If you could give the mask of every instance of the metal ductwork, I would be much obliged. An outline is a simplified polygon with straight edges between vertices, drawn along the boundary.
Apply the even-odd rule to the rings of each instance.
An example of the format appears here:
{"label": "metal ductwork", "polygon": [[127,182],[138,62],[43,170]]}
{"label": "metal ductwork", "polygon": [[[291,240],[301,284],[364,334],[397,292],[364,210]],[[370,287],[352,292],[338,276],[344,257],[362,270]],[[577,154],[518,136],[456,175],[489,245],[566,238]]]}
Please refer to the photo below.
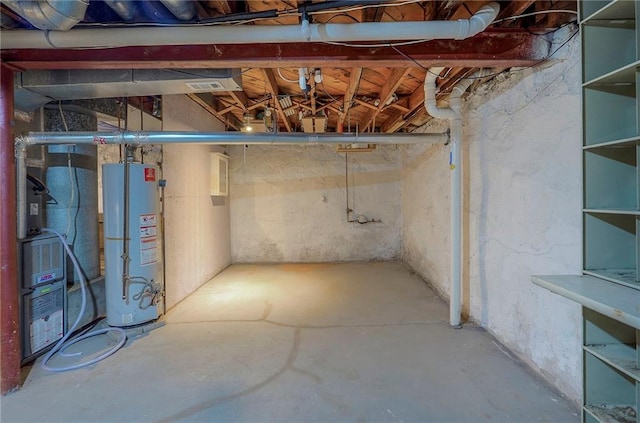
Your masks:
{"label": "metal ductwork", "polygon": [[176,17],[181,20],[190,20],[195,16],[196,12],[195,2],[188,0],[161,0],[161,3]]}
{"label": "metal ductwork", "polygon": [[135,2],[128,0],[103,0],[103,2],[124,20],[129,22],[134,20],[136,16],[136,9]]}
{"label": "metal ductwork", "polygon": [[89,0],[4,0],[3,2],[10,8],[38,29],[45,30],[67,31],[84,19],[85,13],[89,4]]}
{"label": "metal ductwork", "polygon": [[190,69],[186,72],[179,69],[147,69],[99,70],[33,70],[20,73],[16,79],[15,102],[17,109],[29,112],[53,100],[72,100],[96,98],[125,97],[170,94],[189,94],[207,92],[242,91],[241,71],[237,69]]}

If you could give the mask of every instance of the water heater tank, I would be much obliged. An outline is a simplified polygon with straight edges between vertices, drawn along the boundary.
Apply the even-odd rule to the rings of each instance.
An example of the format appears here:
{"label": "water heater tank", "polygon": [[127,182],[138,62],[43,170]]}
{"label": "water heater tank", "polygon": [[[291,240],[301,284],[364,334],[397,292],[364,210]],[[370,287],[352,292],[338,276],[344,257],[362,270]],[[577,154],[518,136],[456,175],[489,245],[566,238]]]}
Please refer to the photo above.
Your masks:
{"label": "water heater tank", "polygon": [[[128,216],[124,216],[125,202],[125,164],[103,164],[103,189],[105,276],[107,323],[112,326],[133,326],[157,319],[161,310],[162,294],[162,280],[160,260],[158,178],[158,169],[154,166],[135,163],[129,163],[128,204]],[[123,261],[128,259],[128,267]]]}

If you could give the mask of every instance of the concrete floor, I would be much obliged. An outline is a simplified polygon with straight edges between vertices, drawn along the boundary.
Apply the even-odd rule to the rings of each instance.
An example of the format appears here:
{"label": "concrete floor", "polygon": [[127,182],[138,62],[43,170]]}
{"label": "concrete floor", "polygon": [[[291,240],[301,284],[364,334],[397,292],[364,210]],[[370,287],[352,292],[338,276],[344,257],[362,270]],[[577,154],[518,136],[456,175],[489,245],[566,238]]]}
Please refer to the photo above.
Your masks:
{"label": "concrete floor", "polygon": [[63,373],[47,373],[33,366],[22,389],[1,399],[1,422],[140,422],[155,421],[336,422],[340,421],[439,422],[579,422],[578,410],[512,358],[483,330],[469,323],[462,331],[449,328],[447,306],[416,276],[400,262],[378,263],[263,265],[232,265],[168,313],[165,325],[131,341],[115,355],[89,368]]}

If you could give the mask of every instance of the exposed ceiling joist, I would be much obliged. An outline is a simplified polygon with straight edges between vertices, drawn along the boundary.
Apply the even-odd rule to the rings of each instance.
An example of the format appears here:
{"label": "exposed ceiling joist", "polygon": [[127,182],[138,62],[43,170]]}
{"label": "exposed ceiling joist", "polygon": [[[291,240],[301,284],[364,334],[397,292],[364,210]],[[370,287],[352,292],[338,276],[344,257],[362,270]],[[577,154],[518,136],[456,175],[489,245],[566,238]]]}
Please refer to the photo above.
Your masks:
{"label": "exposed ceiling joist", "polygon": [[238,131],[240,128],[240,124],[236,121],[234,117],[227,118],[219,113],[213,106],[207,103],[204,99],[199,96],[195,94],[187,94],[189,98],[202,107],[208,112],[222,122]]}
{"label": "exposed ceiling joist", "polygon": [[411,68],[395,68],[380,91],[379,96],[379,103],[376,109],[369,112],[361,123],[361,128],[367,128],[374,120],[386,105],[389,100],[391,100],[393,95],[397,89],[411,70]]}
{"label": "exposed ceiling joist", "polygon": [[342,123],[344,123],[346,119],[353,100],[354,96],[357,91],[360,80],[363,72],[363,68],[358,67],[351,69],[348,85],[346,90],[344,98],[342,114],[340,118]]}
{"label": "exposed ceiling joist", "polygon": [[290,122],[284,111],[282,106],[278,100],[279,90],[273,71],[270,69],[260,69],[263,75],[267,91],[271,94],[274,99],[275,107],[282,122],[285,126],[288,132],[292,132],[292,127]]}
{"label": "exposed ceiling joist", "polygon": [[241,107],[244,112],[248,111],[247,105],[248,101],[247,95],[242,91],[229,91],[228,94],[233,98],[237,105]]}

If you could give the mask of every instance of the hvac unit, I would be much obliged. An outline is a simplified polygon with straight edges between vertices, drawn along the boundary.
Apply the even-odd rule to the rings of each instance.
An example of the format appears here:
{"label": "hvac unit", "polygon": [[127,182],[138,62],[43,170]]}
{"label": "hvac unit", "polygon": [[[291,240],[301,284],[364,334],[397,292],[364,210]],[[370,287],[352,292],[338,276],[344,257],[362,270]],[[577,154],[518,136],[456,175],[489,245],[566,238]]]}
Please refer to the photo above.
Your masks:
{"label": "hvac unit", "polygon": [[62,243],[56,235],[43,235],[20,240],[20,267],[21,293],[20,298],[22,343],[21,347],[23,363],[29,361],[43,353],[57,342],[66,332],[66,307],[67,303],[65,263],[66,257]]}
{"label": "hvac unit", "polygon": [[[142,324],[158,319],[162,296],[162,290],[160,256],[158,191],[159,187],[158,170],[155,166],[135,163],[123,164],[103,164],[104,243],[105,247],[105,280],[107,319],[109,325],[122,327]],[[128,181],[125,185],[125,166],[127,166]]]}

